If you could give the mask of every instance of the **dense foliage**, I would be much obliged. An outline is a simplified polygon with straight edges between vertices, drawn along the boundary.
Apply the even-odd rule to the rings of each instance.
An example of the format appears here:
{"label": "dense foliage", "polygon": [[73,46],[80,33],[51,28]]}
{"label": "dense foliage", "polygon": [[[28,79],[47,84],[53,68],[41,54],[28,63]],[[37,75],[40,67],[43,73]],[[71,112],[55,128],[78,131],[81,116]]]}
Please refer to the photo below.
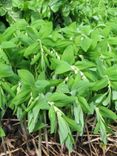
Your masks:
{"label": "dense foliage", "polygon": [[[47,124],[50,125],[50,133],[55,133],[59,134],[61,144],[65,144],[69,150],[72,150],[72,146],[75,142],[72,133],[78,133],[81,137],[85,130],[85,119],[88,117],[93,117],[94,123],[92,127],[92,133],[98,134],[99,133],[104,144],[107,144],[107,133],[114,133],[114,132],[110,125],[117,121],[117,36],[117,4],[116,0],[65,0],[61,1],[57,0],[0,0],[0,15],[2,20],[0,22],[0,103],[0,121],[10,108],[15,116],[22,122],[27,119],[28,119],[27,127],[30,133],[46,128]],[[1,122],[0,133],[1,137],[5,135]]]}

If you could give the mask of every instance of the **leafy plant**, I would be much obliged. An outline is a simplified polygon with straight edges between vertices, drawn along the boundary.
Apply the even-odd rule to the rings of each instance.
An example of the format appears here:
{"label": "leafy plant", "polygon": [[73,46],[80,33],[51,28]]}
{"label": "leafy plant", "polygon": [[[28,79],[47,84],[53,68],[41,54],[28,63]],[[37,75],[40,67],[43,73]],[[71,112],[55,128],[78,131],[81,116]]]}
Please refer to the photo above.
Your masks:
{"label": "leafy plant", "polygon": [[[100,133],[101,139],[106,145],[107,141],[107,133],[109,133],[109,125],[113,122],[117,120],[117,73],[116,69],[117,65],[116,42],[116,37],[117,32],[115,19],[117,19],[115,10],[116,6],[116,2],[105,1],[101,0],[97,1],[70,1],[66,0],[62,1],[25,1],[13,0],[8,2],[10,3],[1,2],[0,15],[9,23],[9,27],[7,29],[3,21],[4,28],[1,30],[0,39],[0,119],[2,120],[3,117],[7,108],[11,109],[20,121],[28,120],[27,128],[30,133],[46,128],[47,124],[44,119],[45,117],[49,119],[50,133],[55,133],[59,134],[61,144],[65,144],[67,148],[71,151],[75,142],[72,133],[75,132],[83,135],[85,128],[85,117],[95,116],[96,122],[94,133]],[[57,14],[61,15],[64,22],[56,23]],[[0,137],[4,136],[2,125],[0,123]]]}

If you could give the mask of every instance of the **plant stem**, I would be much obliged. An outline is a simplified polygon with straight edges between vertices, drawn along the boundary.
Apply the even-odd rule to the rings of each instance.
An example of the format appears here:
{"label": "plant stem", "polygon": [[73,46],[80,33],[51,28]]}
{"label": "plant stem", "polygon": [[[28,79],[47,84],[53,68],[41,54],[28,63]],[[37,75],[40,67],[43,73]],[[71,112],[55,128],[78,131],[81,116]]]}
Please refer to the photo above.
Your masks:
{"label": "plant stem", "polygon": [[[46,146],[48,154],[49,154],[49,150],[48,145],[49,147],[48,142],[48,136],[47,127],[45,127],[44,132],[45,136]],[[44,112],[44,120],[45,124],[47,124],[46,117],[46,112]]]}

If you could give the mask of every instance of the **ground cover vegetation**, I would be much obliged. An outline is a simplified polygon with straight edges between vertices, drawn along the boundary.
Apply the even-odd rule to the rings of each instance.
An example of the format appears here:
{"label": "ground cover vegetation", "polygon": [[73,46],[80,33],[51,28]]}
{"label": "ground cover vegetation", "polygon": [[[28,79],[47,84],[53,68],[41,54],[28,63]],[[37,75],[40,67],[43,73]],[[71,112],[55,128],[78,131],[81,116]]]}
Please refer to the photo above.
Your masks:
{"label": "ground cover vegetation", "polygon": [[[5,145],[4,140],[8,133],[5,129],[4,122],[13,118],[18,120],[18,122],[27,134],[33,135],[38,133],[38,144],[44,139],[48,148],[50,136],[56,138],[56,142],[60,142],[61,146],[65,145],[69,152],[73,151],[77,145],[77,141],[81,138],[88,132],[95,136],[100,136],[98,140],[102,144],[102,149],[106,149],[106,145],[108,145],[110,134],[113,138],[113,144],[117,143],[117,87],[117,0],[61,0],[63,1],[55,0],[1,0],[0,3],[0,82],[0,136],[5,150]],[[90,143],[90,138],[87,139]]]}

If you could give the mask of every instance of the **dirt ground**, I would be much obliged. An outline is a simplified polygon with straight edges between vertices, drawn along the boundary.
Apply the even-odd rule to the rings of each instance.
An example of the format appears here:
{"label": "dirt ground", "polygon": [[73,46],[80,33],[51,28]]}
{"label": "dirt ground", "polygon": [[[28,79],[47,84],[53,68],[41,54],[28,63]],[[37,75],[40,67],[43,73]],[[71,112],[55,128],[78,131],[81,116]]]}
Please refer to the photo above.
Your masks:
{"label": "dirt ground", "polygon": [[50,136],[52,135],[47,136],[45,130],[44,130],[38,133],[36,133],[32,135],[27,133],[24,126],[22,128],[20,122],[16,119],[5,119],[2,121],[6,133],[6,137],[1,139],[0,142],[0,156],[38,156],[65,156],[117,156],[117,138],[116,134],[115,136],[110,135],[108,138],[108,144],[107,146],[102,144],[98,135],[94,135],[90,134],[89,128],[86,128],[86,133],[81,137],[76,134],[74,136],[76,142],[74,146],[74,150],[70,153],[68,152],[64,146],[64,145],[61,146],[58,140],[58,136]]}

